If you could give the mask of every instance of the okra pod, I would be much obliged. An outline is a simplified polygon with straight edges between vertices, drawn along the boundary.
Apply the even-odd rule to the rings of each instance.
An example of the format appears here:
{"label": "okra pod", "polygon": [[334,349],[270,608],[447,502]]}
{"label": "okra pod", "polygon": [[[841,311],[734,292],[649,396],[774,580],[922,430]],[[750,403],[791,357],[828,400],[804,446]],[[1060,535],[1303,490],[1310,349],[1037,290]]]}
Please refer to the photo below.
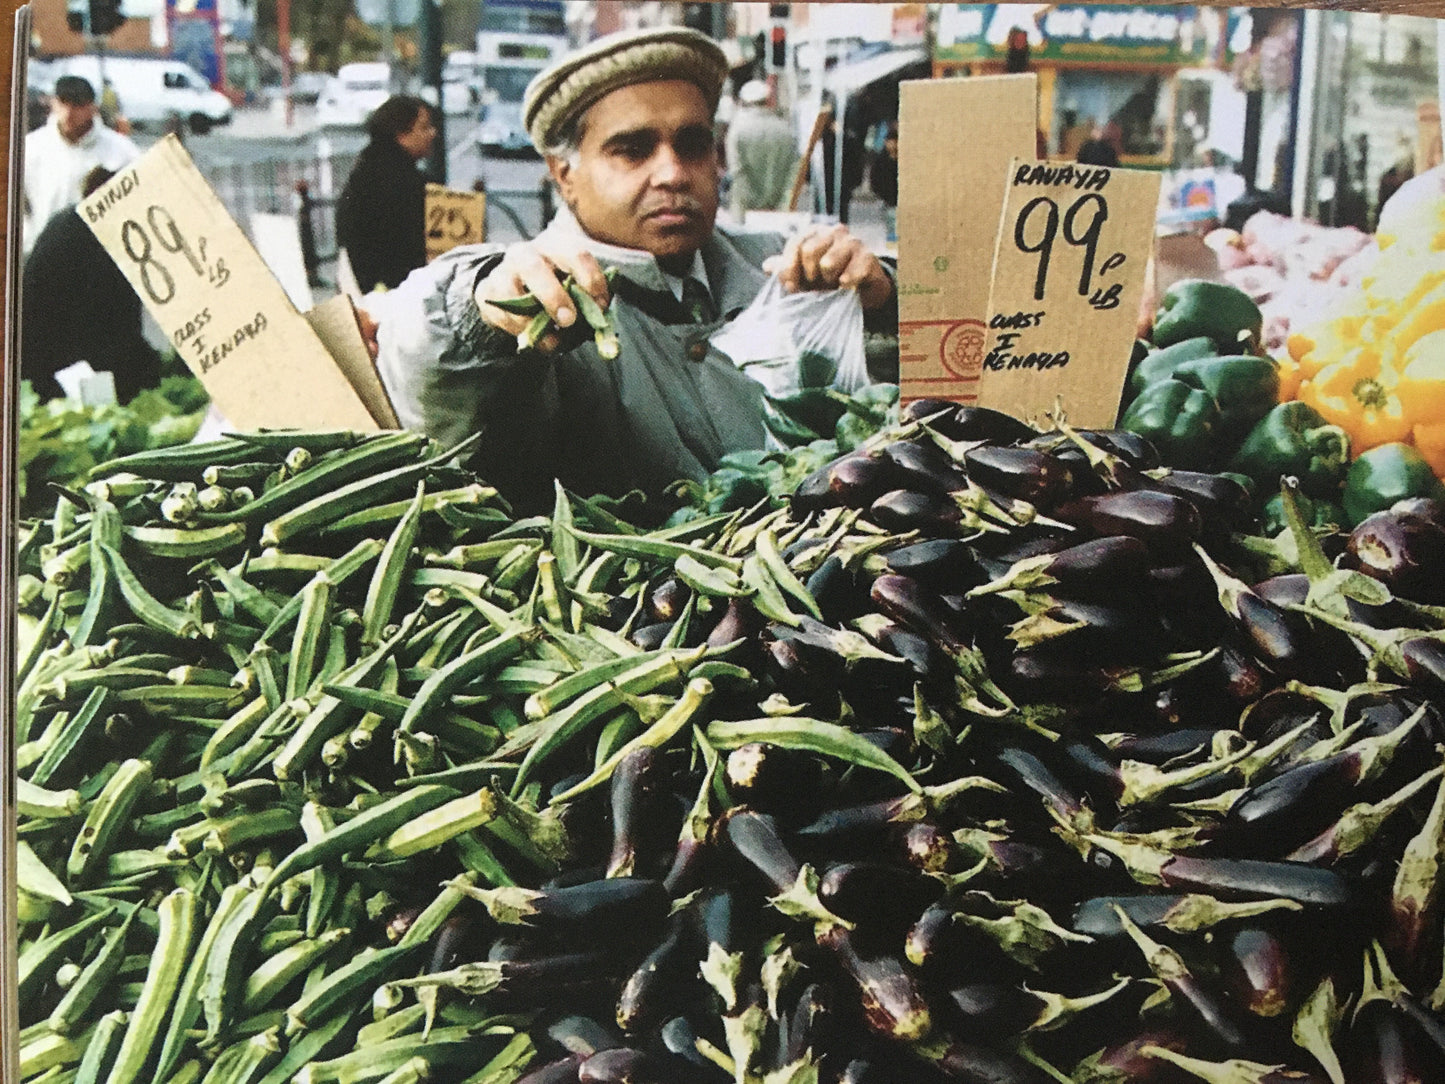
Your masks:
{"label": "okra pod", "polygon": [[129,759],[122,764],[92,805],[73,843],[66,867],[67,877],[72,885],[83,885],[102,866],[118,835],[128,823],[132,810],[150,786],[153,774],[153,767],[147,760]]}
{"label": "okra pod", "polygon": [[167,895],[158,906],[159,931],[155,950],[137,1001],[114,1061],[106,1078],[106,1084],[136,1084],[149,1060],[173,1004],[184,971],[190,958],[199,915],[199,901],[192,892],[180,887]]}
{"label": "okra pod", "polygon": [[48,1018],[50,1029],[61,1035],[72,1034],[120,969],[125,958],[126,940],[138,911],[133,910],[108,934],[102,947],[89,962],[52,1010]]}

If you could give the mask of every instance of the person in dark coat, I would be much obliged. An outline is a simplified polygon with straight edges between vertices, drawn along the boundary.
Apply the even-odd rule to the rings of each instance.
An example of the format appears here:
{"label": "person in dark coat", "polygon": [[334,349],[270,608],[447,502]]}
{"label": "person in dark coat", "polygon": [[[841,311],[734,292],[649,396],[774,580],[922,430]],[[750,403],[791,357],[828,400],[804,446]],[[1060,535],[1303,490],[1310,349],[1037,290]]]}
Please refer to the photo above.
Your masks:
{"label": "person in dark coat", "polygon": [[1083,164],[1114,168],[1119,165],[1118,152],[1113,142],[1109,140],[1103,126],[1096,123],[1089,139],[1082,144],[1077,152],[1076,161]]}
{"label": "person in dark coat", "polygon": [[387,99],[369,116],[366,125],[370,140],[359,155],[337,203],[337,237],[339,246],[345,249],[356,281],[365,293],[381,286],[396,288],[410,272],[425,264],[425,179],[416,164],[429,154],[437,134],[428,102],[414,96],[398,95]]}
{"label": "person in dark coat", "polygon": [[[22,281],[21,372],[42,398],[55,398],[65,394],[54,374],[83,359],[97,371],[112,371],[118,402],[128,402],[137,392],[160,383],[161,357],[142,334],[142,303],[138,294],[75,208],[52,215],[40,233],[24,264]],[[85,175],[81,194],[89,195],[115,175],[99,165]]]}

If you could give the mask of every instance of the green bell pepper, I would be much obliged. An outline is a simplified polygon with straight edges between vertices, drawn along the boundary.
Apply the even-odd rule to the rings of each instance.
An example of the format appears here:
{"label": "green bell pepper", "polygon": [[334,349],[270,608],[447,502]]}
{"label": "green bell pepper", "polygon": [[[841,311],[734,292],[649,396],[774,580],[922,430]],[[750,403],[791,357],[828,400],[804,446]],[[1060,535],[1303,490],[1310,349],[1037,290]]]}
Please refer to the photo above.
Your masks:
{"label": "green bell pepper", "polygon": [[1330,424],[1312,407],[1302,401],[1289,401],[1275,406],[1251,429],[1228,464],[1229,469],[1254,478],[1261,488],[1274,489],[1282,476],[1293,475],[1299,480],[1301,493],[1311,497],[1327,497],[1337,494],[1349,463],[1349,437],[1342,428]]}
{"label": "green bell pepper", "polygon": [[1156,346],[1165,347],[1197,336],[1208,336],[1221,351],[1253,352],[1258,350],[1262,332],[1263,318],[1258,306],[1245,293],[1227,284],[1197,279],[1184,279],[1174,283],[1165,292],[1155,319],[1152,338]]}
{"label": "green bell pepper", "polygon": [[846,411],[847,397],[826,387],[805,387],[788,394],[777,396],[765,394],[765,398],[772,407],[808,429],[816,435],[829,434]]}
{"label": "green bell pepper", "polygon": [[1220,412],[1213,398],[1207,391],[1173,379],[1165,379],[1152,384],[1130,405],[1119,425],[1147,439],[1156,446],[1166,464],[1181,469],[1204,469],[1210,461],[1221,420]]}
{"label": "green bell pepper", "polygon": [[[1298,495],[1296,501],[1306,526],[1313,528],[1335,527],[1342,528],[1346,526],[1347,518],[1341,505],[1331,500]],[[1260,514],[1260,534],[1273,538],[1289,528],[1282,497],[1277,493],[1264,504]]]}
{"label": "green bell pepper", "polygon": [[843,415],[836,424],[834,431],[834,438],[841,452],[851,451],[862,445],[868,438],[878,431],[878,427],[866,418],[854,413],[850,412]]}
{"label": "green bell pepper", "polygon": [[1151,352],[1139,364],[1133,371],[1129,380],[1129,386],[1135,394],[1142,392],[1148,385],[1158,380],[1170,378],[1177,366],[1189,361],[1218,356],[1213,340],[1206,336],[1197,336]]}
{"label": "green bell pepper", "polygon": [[1428,462],[1412,446],[1401,443],[1387,443],[1367,450],[1354,460],[1347,472],[1342,497],[1342,505],[1351,527],[1373,513],[1385,510],[1399,500],[1416,497],[1426,497],[1445,500],[1445,487],[1435,475]]}
{"label": "green bell pepper", "polygon": [[821,439],[818,433],[786,412],[773,405],[770,398],[764,394],[762,398],[762,419],[766,429],[784,448],[800,446]]}
{"label": "green bell pepper", "polygon": [[1203,358],[1185,362],[1175,367],[1171,378],[1207,392],[1213,397],[1221,415],[1220,436],[1231,445],[1239,440],[1278,403],[1279,382],[1278,365],[1271,359],[1247,355]]}
{"label": "green bell pepper", "polygon": [[768,496],[768,488],[766,480],[762,475],[749,473],[734,468],[724,467],[714,472],[709,478],[705,494],[705,507],[708,514],[747,508]]}
{"label": "green bell pepper", "polygon": [[800,388],[825,388],[836,378],[838,364],[836,360],[816,351],[809,350],[801,353],[798,359],[798,374]]}

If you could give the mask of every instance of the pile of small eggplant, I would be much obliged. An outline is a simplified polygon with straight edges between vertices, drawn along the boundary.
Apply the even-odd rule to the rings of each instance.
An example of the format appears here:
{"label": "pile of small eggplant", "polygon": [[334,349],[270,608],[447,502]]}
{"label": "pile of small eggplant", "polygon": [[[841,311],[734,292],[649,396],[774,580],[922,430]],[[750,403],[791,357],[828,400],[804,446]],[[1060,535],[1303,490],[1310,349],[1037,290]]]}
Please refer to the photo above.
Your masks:
{"label": "pile of small eggplant", "polygon": [[[145,1081],[778,1084],[1156,1082],[1437,1081],[1445,1050],[1441,891],[1445,886],[1445,609],[1439,607],[1445,513],[1425,501],[1396,507],[1339,536],[1294,522],[1278,539],[1254,537],[1245,490],[1229,477],[1162,469],[1148,443],[1124,431],[1036,430],[989,410],[916,400],[898,424],[805,478],[785,509],[758,508],[642,532],[590,500],[559,491],[552,516],[518,520],[436,449],[387,437],[325,447],[229,511],[176,510],[175,489],[206,453],[114,466],[21,539],[31,569],[42,631],[22,657],[21,841],[22,1077],[56,1084]],[[284,436],[223,445],[232,462],[283,455]],[[100,959],[112,978],[77,1012],[70,990],[94,978]],[[283,953],[303,963],[262,983],[252,975]],[[56,577],[59,536],[89,548]],[[95,815],[122,778],[129,806]]]}

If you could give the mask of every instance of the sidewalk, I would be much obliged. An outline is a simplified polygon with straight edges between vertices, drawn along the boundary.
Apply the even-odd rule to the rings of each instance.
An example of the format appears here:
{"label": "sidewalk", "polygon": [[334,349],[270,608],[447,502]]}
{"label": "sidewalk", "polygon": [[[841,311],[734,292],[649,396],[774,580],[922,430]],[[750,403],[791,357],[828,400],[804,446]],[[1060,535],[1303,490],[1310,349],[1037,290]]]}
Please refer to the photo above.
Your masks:
{"label": "sidewalk", "polygon": [[291,125],[286,124],[284,114],[284,102],[278,99],[267,103],[237,107],[233,112],[231,123],[215,130],[238,138],[251,139],[307,139],[318,130],[315,106],[293,103]]}

